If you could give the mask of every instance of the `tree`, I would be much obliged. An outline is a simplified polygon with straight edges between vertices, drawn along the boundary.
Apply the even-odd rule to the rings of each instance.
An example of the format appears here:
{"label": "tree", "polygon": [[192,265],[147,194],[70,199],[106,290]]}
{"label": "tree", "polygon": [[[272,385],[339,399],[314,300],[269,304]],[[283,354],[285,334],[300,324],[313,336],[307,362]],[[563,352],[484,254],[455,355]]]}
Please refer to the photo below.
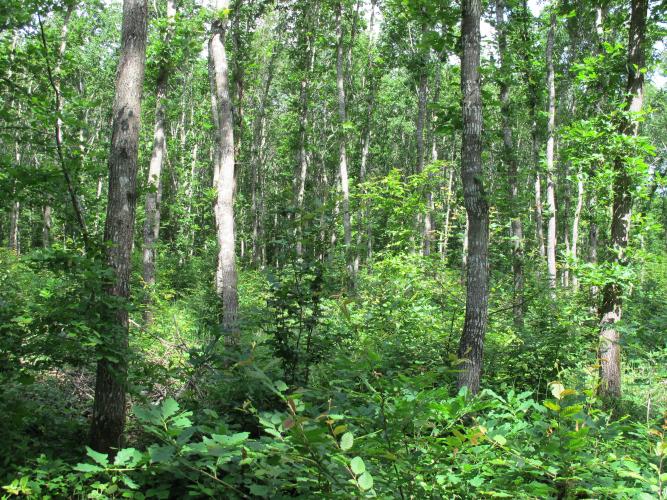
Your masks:
{"label": "tree", "polygon": [[90,439],[92,448],[101,452],[109,452],[121,446],[125,422],[128,332],[128,312],[125,304],[121,302],[129,298],[130,288],[131,255],[134,232],[136,197],[136,183],[141,101],[145,66],[147,31],[147,0],[124,0],[120,58],[118,65],[114,103],[109,168],[108,200],[104,239],[109,245],[106,254],[107,262],[115,274],[108,291],[109,295],[120,300],[112,300],[109,306],[110,324],[98,362]]}
{"label": "tree", "polygon": [[475,394],[479,390],[482,367],[484,339],[488,317],[489,271],[488,262],[489,214],[488,202],[484,191],[482,161],[482,105],[480,79],[480,19],[482,11],[481,0],[463,0],[461,34],[462,46],[461,75],[463,135],[462,139],[461,174],[464,196],[464,202],[468,218],[468,243],[465,320],[458,350],[458,355],[462,362],[457,384],[459,388],[467,387],[470,393]]}
{"label": "tree", "polygon": [[555,80],[553,56],[556,22],[556,15],[555,11],[550,14],[550,19],[546,52],[547,78],[548,105],[547,114],[547,135],[546,158],[547,190],[548,221],[547,228],[547,242],[546,246],[548,283],[550,288],[555,290],[557,277],[556,260],[557,233],[556,220],[556,213],[554,167],[555,133],[556,100],[555,87]]}
{"label": "tree", "polygon": [[[217,196],[214,210],[217,230],[218,253],[216,279],[216,290],[222,302],[223,331],[227,334],[236,335],[238,307],[237,278],[235,246],[235,221],[234,217],[235,165],[234,122],[229,86],[228,63],[225,42],[227,27],[227,17],[229,13],[229,0],[217,0],[215,17],[212,24],[212,32],[209,41],[209,69],[212,73],[211,77],[213,97],[213,120],[215,127],[215,147],[214,179]],[[227,342],[234,342],[230,336]]]}
{"label": "tree", "polygon": [[[145,208],[146,215],[143,234],[143,276],[144,284],[150,288],[155,284],[155,246],[159,238],[160,224],[160,205],[162,197],[162,169],[167,151],[166,144],[166,103],[170,68],[166,59],[166,48],[170,46],[171,34],[176,13],[175,0],[167,0],[167,33],[164,40],[165,52],[159,66],[156,85],[156,100],[155,121],[152,152],[149,167],[147,183],[148,191],[146,195]],[[153,318],[149,306],[145,313],[146,322],[150,322]]]}
{"label": "tree", "polygon": [[[605,399],[613,401],[619,399],[621,395],[620,331],[617,324],[621,320],[624,288],[620,280],[615,279],[604,286],[601,311],[599,356],[600,360],[600,377],[599,394]],[[626,100],[624,106],[624,115],[619,126],[619,133],[623,136],[636,136],[639,130],[637,116],[642,109],[644,95],[645,51],[645,41],[648,0],[631,0],[630,26],[628,39]],[[611,227],[611,239],[610,260],[612,265],[621,266],[626,265],[626,250],[628,246],[632,206],[632,191],[633,183],[627,158],[619,155],[614,161],[613,200]]]}

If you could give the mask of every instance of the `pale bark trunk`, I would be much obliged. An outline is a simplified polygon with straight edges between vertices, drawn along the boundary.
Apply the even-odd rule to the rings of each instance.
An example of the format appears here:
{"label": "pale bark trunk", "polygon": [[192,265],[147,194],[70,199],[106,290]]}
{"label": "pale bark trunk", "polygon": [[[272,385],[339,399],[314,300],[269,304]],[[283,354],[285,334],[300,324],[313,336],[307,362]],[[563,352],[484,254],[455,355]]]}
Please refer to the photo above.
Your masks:
{"label": "pale bark trunk", "polygon": [[462,154],[462,170],[461,175],[464,193],[464,201],[469,222],[468,235],[468,254],[466,288],[466,306],[464,326],[457,355],[462,361],[457,383],[458,388],[467,387],[469,392],[473,394],[479,392],[483,358],[483,348],[488,316],[489,277],[488,254],[489,223],[488,204],[483,186],[482,149],[482,105],[480,79],[480,20],[482,9],[481,0],[464,0],[462,16],[462,50],[461,74],[463,129]]}
{"label": "pale bark trunk", "polygon": [[[213,33],[209,43],[209,55],[211,62],[209,68],[213,69],[213,80],[217,105],[214,113],[218,115],[216,133],[216,151],[218,159],[215,166],[218,170],[216,179],[217,197],[215,208],[218,248],[218,257],[216,277],[216,290],[222,300],[223,314],[223,329],[227,335],[226,342],[233,344],[238,342],[238,327],[237,323],[238,307],[237,278],[235,251],[234,191],[235,169],[235,149],[232,107],[229,89],[227,54],[224,43],[226,26],[222,20],[215,20],[213,24]],[[228,8],[229,0],[217,0],[218,13]]]}
{"label": "pale bark trunk", "polygon": [[[572,260],[576,263],[578,258],[578,252],[579,230],[582,208],[583,210],[584,192],[584,187],[582,173],[578,171],[577,180],[577,202],[575,207],[575,211],[572,224],[571,253]],[[579,284],[577,273],[573,271],[571,279],[572,286],[574,290],[578,290]]]}
{"label": "pale bark trunk", "polygon": [[[608,400],[618,400],[621,395],[621,374],[620,333],[617,324],[621,319],[623,288],[620,282],[606,284],[603,291],[603,301],[601,312],[600,345],[599,349],[600,367],[599,395]],[[645,37],[648,0],[632,0],[627,63],[628,75],[626,109],[631,113],[640,112],[643,104],[643,90],[645,62]],[[614,163],[615,176],[613,183],[613,207],[611,227],[611,263],[622,266],[626,264],[625,251],[628,245],[632,205],[632,189],[633,183],[629,169],[623,157],[617,157]],[[633,136],[638,134],[638,123],[634,116],[630,116],[620,125],[620,132],[625,135]]]}
{"label": "pale bark trunk", "polygon": [[304,74],[301,80],[300,94],[299,99],[300,104],[299,123],[299,142],[298,161],[299,169],[296,180],[296,214],[295,218],[296,228],[296,253],[299,258],[303,258],[303,216],[306,182],[307,178],[308,164],[307,142],[308,138],[308,106],[310,77],[312,73],[315,59],[315,48],[312,34],[307,37],[307,49],[305,61],[303,68]]}
{"label": "pale bark trunk", "polygon": [[[145,286],[151,288],[155,283],[155,263],[156,251],[155,246],[159,239],[161,213],[160,208],[162,196],[162,171],[166,153],[166,106],[169,72],[167,64],[163,61],[158,70],[156,93],[156,105],[152,155],[150,161],[147,182],[148,191],[146,195],[145,206],[145,221],[143,231],[143,278]],[[170,43],[172,26],[174,22],[176,11],[174,0],[167,0],[167,14],[168,30],[164,42],[167,47]],[[153,318],[148,304],[144,317],[146,322],[150,323]]]}
{"label": "pale bark trunk", "polygon": [[506,167],[509,191],[510,213],[511,218],[510,233],[512,248],[513,296],[513,315],[514,325],[518,328],[523,328],[523,286],[524,282],[523,271],[523,227],[519,212],[518,173],[518,168],[513,139],[511,125],[510,80],[511,76],[506,63],[506,50],[507,46],[505,16],[505,4],[503,0],[496,0],[496,26],[498,37],[498,49],[501,72],[500,83],[500,95],[502,122],[503,150],[503,161]]}
{"label": "pale bark trunk", "polygon": [[[424,169],[425,161],[424,130],[426,119],[427,95],[427,71],[425,57],[420,64],[417,94],[418,98],[418,111],[416,125],[416,151],[417,157],[416,174],[422,174]],[[427,247],[427,224],[425,218],[425,213],[419,213],[417,217],[418,226],[421,233],[421,251],[423,255],[427,255],[427,251],[431,249]]]}
{"label": "pale bark trunk", "polygon": [[546,159],[547,187],[547,204],[549,212],[547,231],[547,268],[549,289],[555,289],[557,282],[556,253],[557,239],[555,190],[554,167],[555,129],[555,108],[556,104],[553,53],[556,23],[556,14],[552,13],[550,17],[550,25],[548,35],[546,55],[547,71],[548,111],[547,136]]}
{"label": "pale bark trunk", "polygon": [[16,253],[20,253],[19,242],[19,229],[20,207],[20,201],[13,201],[11,206],[10,215],[9,225],[8,248]]}
{"label": "pale bark trunk", "polygon": [[352,282],[354,282],[354,272],[353,265],[349,264],[351,241],[351,221],[349,191],[349,185],[346,142],[347,142],[347,134],[345,127],[347,119],[346,112],[346,95],[345,91],[344,58],[343,8],[342,3],[338,2],[336,16],[337,52],[337,58],[336,67],[338,96],[339,140],[339,165],[340,183],[342,194],[342,206],[344,235],[345,257]]}
{"label": "pale bark trunk", "polygon": [[[109,294],[124,300],[129,298],[130,286],[131,256],[135,218],[137,162],[139,137],[141,98],[144,76],[147,29],[147,0],[125,0],[123,6],[122,40],[113,107],[113,122],[109,163],[109,182],[107,211],[104,240],[110,244],[107,250],[107,261],[115,276],[109,290]],[[111,309],[110,321],[114,322],[105,339],[98,363],[90,441],[93,448],[101,452],[111,452],[115,448],[121,448],[125,421],[128,335],[128,311],[124,306]]]}

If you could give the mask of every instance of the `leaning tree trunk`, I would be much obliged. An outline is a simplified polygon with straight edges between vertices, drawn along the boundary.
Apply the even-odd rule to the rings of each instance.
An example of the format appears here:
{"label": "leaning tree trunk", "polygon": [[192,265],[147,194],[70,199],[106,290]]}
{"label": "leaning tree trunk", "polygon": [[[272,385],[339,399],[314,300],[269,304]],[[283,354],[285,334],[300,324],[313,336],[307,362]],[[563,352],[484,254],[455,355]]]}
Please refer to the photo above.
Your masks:
{"label": "leaning tree trunk", "polygon": [[503,158],[507,171],[511,220],[510,235],[512,246],[512,265],[514,289],[513,304],[513,313],[514,325],[518,328],[523,328],[523,227],[519,212],[518,185],[518,170],[510,120],[511,116],[510,89],[509,82],[511,77],[506,58],[507,38],[505,19],[505,5],[503,0],[496,0],[496,26],[498,37],[498,49],[501,73],[500,80],[500,95],[502,122],[503,150]]}
{"label": "leaning tree trunk", "polygon": [[[145,203],[145,211],[146,215],[143,236],[143,277],[145,286],[151,288],[155,283],[155,259],[156,253],[155,246],[159,240],[160,220],[161,216],[160,207],[162,195],[162,183],[161,178],[162,170],[167,151],[165,132],[166,118],[166,103],[169,74],[170,70],[167,63],[163,59],[158,70],[156,89],[156,111],[152,153],[149,168],[147,182],[148,190]],[[176,13],[175,0],[167,0],[167,21],[169,25],[165,40],[165,46],[170,46],[171,32]],[[152,319],[152,313],[148,304],[144,317],[146,322],[150,323]]]}
{"label": "leaning tree trunk", "polygon": [[462,168],[461,175],[464,194],[464,202],[468,218],[468,246],[465,321],[457,355],[462,361],[461,369],[458,376],[458,388],[467,387],[470,393],[477,393],[480,385],[483,357],[483,347],[488,315],[489,276],[488,257],[489,222],[488,205],[483,186],[482,153],[482,104],[480,82],[480,18],[482,9],[481,0],[464,0],[462,16],[462,53],[461,73],[463,130],[462,151]]}
{"label": "leaning tree trunk", "polygon": [[[140,121],[141,96],[144,77],[147,28],[147,0],[124,0],[121,49],[113,108],[113,119],[109,168],[109,182],[107,211],[104,240],[110,243],[107,250],[107,261],[115,276],[108,291],[111,296],[124,300],[129,299],[130,285],[131,257],[135,216],[137,163]],[[122,306],[111,306],[109,328],[98,363],[90,441],[93,448],[101,452],[109,452],[122,446],[122,437],[125,421],[128,335],[128,310]]]}
{"label": "leaning tree trunk", "polygon": [[553,55],[556,21],[556,15],[554,11],[550,17],[550,25],[548,35],[546,54],[547,72],[548,107],[547,139],[546,156],[547,191],[547,203],[549,214],[547,229],[547,271],[549,288],[553,290],[556,286],[557,277],[556,260],[556,213],[554,167],[555,127],[555,85]]}
{"label": "leaning tree trunk", "polygon": [[[346,95],[345,91],[344,58],[343,6],[340,1],[337,6],[336,19],[337,43],[337,59],[336,66],[338,98],[339,134],[339,163],[340,183],[342,194],[342,202],[344,241],[346,261],[347,263],[350,257],[351,235],[351,224],[349,190],[349,186],[346,145],[347,135],[345,128],[347,119],[346,114]],[[348,263],[348,271],[353,284],[354,282],[353,270],[353,265]]]}
{"label": "leaning tree trunk", "polygon": [[[232,107],[229,89],[228,66],[225,44],[226,22],[217,18],[212,25],[213,34],[209,42],[209,52],[210,62],[209,69],[213,71],[212,80],[215,95],[214,114],[216,157],[215,167],[218,172],[215,176],[217,193],[215,208],[215,216],[217,229],[218,255],[216,278],[216,290],[222,301],[223,315],[222,327],[227,336],[226,341],[232,343],[238,342],[237,333],[238,296],[237,291],[237,275],[235,253],[235,225],[233,205],[234,193],[235,150]],[[216,5],[218,13],[227,10],[229,6],[229,0],[218,0]]]}
{"label": "leaning tree trunk", "polygon": [[[599,394],[604,399],[613,401],[621,397],[620,333],[617,324],[621,320],[623,287],[619,281],[606,284],[603,290],[603,301],[601,311],[601,322],[599,356],[600,360],[600,377]],[[628,73],[626,109],[631,115],[623,119],[620,125],[620,133],[627,136],[636,136],[638,132],[638,122],[632,114],[640,112],[643,104],[643,90],[645,63],[645,37],[648,0],[631,0],[631,16],[629,34],[627,67]],[[625,250],[628,246],[632,204],[632,188],[633,184],[629,167],[621,156],[614,161],[615,176],[613,183],[613,208],[611,226],[612,264],[621,266],[626,264]]]}

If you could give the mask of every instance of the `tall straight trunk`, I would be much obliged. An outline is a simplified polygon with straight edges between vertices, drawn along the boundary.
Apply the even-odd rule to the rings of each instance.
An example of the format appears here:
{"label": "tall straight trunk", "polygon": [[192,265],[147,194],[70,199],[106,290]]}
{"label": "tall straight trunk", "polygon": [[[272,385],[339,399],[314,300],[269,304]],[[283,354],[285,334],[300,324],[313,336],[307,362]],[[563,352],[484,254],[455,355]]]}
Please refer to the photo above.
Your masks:
{"label": "tall straight trunk", "polygon": [[556,14],[554,11],[550,17],[550,24],[548,35],[546,53],[547,75],[548,105],[547,140],[546,153],[547,195],[547,203],[549,214],[547,229],[547,268],[549,288],[555,289],[557,280],[556,255],[557,237],[555,191],[554,166],[555,132],[555,107],[556,103],[553,53],[556,23]]}
{"label": "tall straight trunk", "polygon": [[52,215],[52,207],[48,204],[44,204],[42,211],[42,247],[46,248],[50,247],[51,241]]}
{"label": "tall straight trunk", "polygon": [[[368,55],[368,67],[367,65],[368,77],[364,75],[362,87],[368,83],[368,93],[366,113],[366,121],[362,143],[362,147],[360,163],[359,184],[363,186],[366,180],[372,133],[372,119],[375,102],[376,88],[376,79],[373,73],[373,36],[376,0],[371,0],[371,10],[368,31],[369,42]],[[354,264],[354,273],[356,274],[359,270],[361,259],[363,238],[365,237],[366,241],[366,260],[370,259],[372,251],[372,225],[370,219],[368,200],[362,200],[359,213],[358,231]]]}
{"label": "tall straight trunk", "polygon": [[[225,44],[226,28],[224,20],[216,19],[211,27],[213,32],[209,44],[209,52],[210,62],[209,69],[213,71],[212,79],[215,96],[214,123],[217,127],[215,136],[217,161],[214,166],[217,170],[216,182],[217,196],[215,207],[215,214],[217,230],[218,252],[216,280],[216,290],[222,301],[223,329],[228,336],[226,342],[236,343],[238,306],[237,277],[235,250],[235,230],[234,209],[235,151],[232,106],[229,89],[228,66]],[[220,12],[228,9],[230,0],[217,0],[216,9]]]}
{"label": "tall straight trunk", "polygon": [[299,110],[299,141],[298,160],[299,170],[296,179],[296,189],[295,198],[296,214],[295,218],[296,226],[296,253],[299,258],[303,257],[303,214],[308,165],[307,139],[308,129],[308,108],[310,77],[313,70],[315,55],[315,48],[312,32],[306,38],[307,49],[303,66],[304,74],[300,83]]}
{"label": "tall straight trunk", "polygon": [[470,393],[474,394],[479,391],[483,359],[483,347],[488,317],[489,276],[488,255],[489,223],[489,209],[483,185],[482,152],[482,105],[480,79],[480,20],[482,9],[481,0],[463,0],[462,23],[461,31],[463,52],[461,65],[462,111],[463,120],[462,165],[461,176],[464,194],[464,202],[468,218],[468,249],[466,291],[466,306],[464,326],[458,350],[458,356],[462,361],[461,369],[458,376],[458,388],[467,387]]}
{"label": "tall straight trunk", "polygon": [[[443,223],[443,230],[441,231],[440,248],[439,248],[441,260],[445,261],[447,256],[447,252],[450,233],[450,223],[452,208],[452,202],[454,179],[454,163],[455,159],[454,146],[452,154],[452,163],[447,167],[443,167],[443,178],[445,173],[444,170],[446,168],[448,172],[447,190],[446,190],[444,203],[445,207],[445,215]],[[454,136],[454,144],[456,142]]]}
{"label": "tall straight trunk", "polygon": [[9,227],[8,244],[8,248],[16,253],[19,253],[19,229],[20,207],[20,201],[13,201],[11,206],[10,213]]}
{"label": "tall straight trunk", "polygon": [[[416,174],[422,174],[425,166],[425,151],[424,130],[426,119],[427,109],[427,97],[428,91],[427,87],[428,77],[426,65],[426,57],[424,57],[420,65],[418,87],[417,91],[418,101],[418,111],[416,125],[416,149],[417,157]],[[421,250],[423,255],[427,255],[430,247],[427,248],[427,225],[424,213],[420,213],[417,220],[421,234]]]}
{"label": "tall straight trunk", "polygon": [[[351,222],[349,192],[349,185],[347,161],[347,152],[346,148],[347,134],[345,128],[347,119],[346,112],[346,100],[344,66],[345,64],[344,57],[343,7],[341,2],[337,3],[336,20],[337,48],[336,74],[338,95],[339,139],[339,165],[340,183],[342,194],[342,205],[343,219],[344,239],[346,262],[350,259],[351,234]],[[348,262],[348,270],[353,281],[354,281],[353,266]]]}
{"label": "tall straight trunk", "polygon": [[[603,290],[603,301],[601,311],[600,345],[599,349],[600,367],[599,395],[608,400],[618,400],[621,395],[620,333],[617,324],[621,320],[623,288],[621,282],[612,282],[606,284]],[[622,120],[619,129],[620,133],[629,136],[636,136],[638,132],[638,122],[633,114],[641,111],[643,103],[643,92],[645,61],[645,37],[648,0],[632,0],[628,47],[627,67],[628,71],[626,109],[631,115]],[[632,205],[632,189],[633,183],[630,170],[623,157],[617,157],[614,163],[615,176],[613,182],[613,208],[611,226],[611,264],[622,266],[626,264],[625,251],[628,245]]]}
{"label": "tall straight trunk", "polygon": [[498,40],[498,49],[501,75],[500,80],[500,95],[502,122],[503,150],[502,158],[506,168],[509,191],[510,217],[511,217],[510,234],[512,249],[513,292],[513,313],[514,325],[518,328],[523,328],[523,287],[524,283],[523,268],[523,227],[519,212],[518,179],[518,168],[513,139],[511,124],[510,86],[511,76],[507,63],[506,52],[507,48],[505,14],[505,4],[503,0],[496,0],[496,25]]}
{"label": "tall straight trunk", "polygon": [[[136,200],[136,182],[142,88],[144,77],[147,29],[147,0],[124,0],[121,48],[113,107],[113,120],[109,166],[108,202],[104,236],[104,240],[110,243],[107,250],[107,262],[116,275],[108,291],[110,295],[125,300],[129,298],[131,262]],[[110,311],[111,324],[98,359],[92,423],[90,436],[91,446],[102,453],[122,446],[122,437],[125,421],[128,335],[128,309],[122,305]]]}
{"label": "tall straight trunk", "polygon": [[[166,124],[166,104],[169,74],[170,69],[164,59],[159,66],[156,88],[156,106],[152,153],[149,168],[147,182],[148,191],[146,195],[145,206],[145,212],[146,216],[143,231],[143,279],[146,286],[151,288],[155,283],[155,257],[156,253],[155,246],[159,239],[160,221],[161,216],[160,207],[162,196],[162,170],[166,154],[167,147],[165,134]],[[167,14],[168,30],[164,41],[166,46],[170,46],[171,32],[176,13],[175,0],[167,0]],[[145,313],[145,319],[148,323],[153,319],[149,306]]]}
{"label": "tall straight trunk", "polygon": [[[584,199],[584,186],[582,173],[578,171],[577,180],[577,200],[572,225],[571,250],[571,258],[576,263],[578,256],[578,249],[580,222]],[[577,273],[573,271],[571,279],[572,286],[574,290],[578,290],[579,285]]]}

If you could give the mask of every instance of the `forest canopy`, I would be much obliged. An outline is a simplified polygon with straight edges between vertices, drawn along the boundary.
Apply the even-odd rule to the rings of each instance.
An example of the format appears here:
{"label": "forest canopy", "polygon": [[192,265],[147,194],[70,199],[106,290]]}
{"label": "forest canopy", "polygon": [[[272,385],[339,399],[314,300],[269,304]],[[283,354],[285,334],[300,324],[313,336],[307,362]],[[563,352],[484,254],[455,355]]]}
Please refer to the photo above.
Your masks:
{"label": "forest canopy", "polygon": [[660,0],[5,0],[0,8],[0,498],[626,498],[667,499],[667,99],[667,4]]}

